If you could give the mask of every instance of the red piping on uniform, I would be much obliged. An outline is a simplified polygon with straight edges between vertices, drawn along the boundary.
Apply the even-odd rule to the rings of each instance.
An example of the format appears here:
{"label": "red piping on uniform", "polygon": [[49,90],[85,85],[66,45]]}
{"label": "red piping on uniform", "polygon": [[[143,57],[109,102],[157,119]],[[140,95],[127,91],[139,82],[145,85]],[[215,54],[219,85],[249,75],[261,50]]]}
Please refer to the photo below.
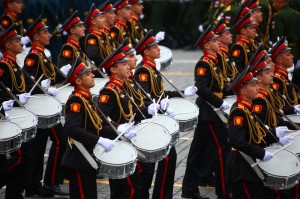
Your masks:
{"label": "red piping on uniform", "polygon": [[51,130],[54,136],[56,144],[55,151],[54,159],[53,168],[51,179],[51,183],[52,185],[55,184],[55,180],[57,164],[58,155],[60,146],[60,142],[55,129],[53,128],[51,128]]}
{"label": "red piping on uniform", "polygon": [[12,170],[13,168],[19,164],[20,164],[21,161],[23,157],[22,158],[22,153],[20,147],[18,150],[18,157],[17,161],[8,168],[8,171]]}
{"label": "red piping on uniform", "polygon": [[296,187],[295,195],[295,199],[296,199],[300,198],[298,197],[299,193],[299,184],[297,184]]}
{"label": "red piping on uniform", "polygon": [[224,167],[223,160],[222,149],[219,143],[214,130],[210,122],[209,121],[208,125],[214,139],[217,146],[218,152],[218,154],[220,165],[221,182],[222,186],[222,193],[223,195],[227,195],[227,191],[225,186],[225,182]]}
{"label": "red piping on uniform", "polygon": [[276,199],[280,199],[280,194],[278,190],[276,189],[274,190]]}
{"label": "red piping on uniform", "polygon": [[133,199],[135,191],[135,190],[131,181],[130,177],[128,177],[126,178],[130,188],[130,195],[129,199]]}
{"label": "red piping on uniform", "polygon": [[166,179],[167,172],[169,164],[169,159],[168,155],[165,159],[165,160],[164,175],[163,175],[161,187],[160,192],[160,199],[163,199],[164,197],[163,198],[164,194],[164,187]]}
{"label": "red piping on uniform", "polygon": [[138,169],[138,172],[141,173],[143,172],[142,168],[137,160],[136,165]]}
{"label": "red piping on uniform", "polygon": [[245,181],[242,180],[242,186],[244,191],[247,198],[247,199],[251,199],[251,197],[247,188],[247,184],[246,186]]}
{"label": "red piping on uniform", "polygon": [[82,184],[81,177],[79,171],[76,171],[77,178],[79,189],[80,195],[80,199],[84,199],[84,192]]}

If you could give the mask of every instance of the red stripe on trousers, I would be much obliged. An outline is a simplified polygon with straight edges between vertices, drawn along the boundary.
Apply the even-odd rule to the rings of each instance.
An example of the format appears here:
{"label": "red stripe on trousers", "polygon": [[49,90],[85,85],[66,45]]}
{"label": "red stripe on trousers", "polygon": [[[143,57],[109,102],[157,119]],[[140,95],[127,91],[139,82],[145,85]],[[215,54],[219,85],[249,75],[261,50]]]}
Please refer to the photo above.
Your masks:
{"label": "red stripe on trousers", "polygon": [[55,151],[53,166],[53,168],[51,178],[51,183],[52,185],[55,184],[55,178],[56,174],[57,162],[60,145],[60,142],[55,129],[53,128],[51,128],[52,133],[54,136],[56,144]]}
{"label": "red stripe on trousers", "polygon": [[165,161],[164,173],[163,175],[161,187],[160,192],[160,199],[163,199],[164,189],[164,187],[166,179],[167,172],[168,170],[169,158],[168,156],[164,159]]}
{"label": "red stripe on trousers", "polygon": [[214,130],[211,124],[212,123],[208,123],[209,128],[212,134],[218,149],[218,154],[220,165],[221,182],[222,186],[222,193],[224,196],[227,195],[227,191],[225,186],[225,182],[224,167],[223,160],[222,149],[220,145]]}
{"label": "red stripe on trousers", "polygon": [[245,181],[242,181],[242,186],[244,191],[247,198],[247,199],[251,199],[251,196],[250,195],[246,184]]}
{"label": "red stripe on trousers", "polygon": [[130,177],[125,178],[127,179],[128,184],[130,188],[130,197],[128,198],[133,199],[135,191],[135,190],[131,181]]}
{"label": "red stripe on trousers", "polygon": [[80,194],[80,199],[84,199],[84,190],[83,189],[81,177],[79,171],[76,171],[78,185]]}
{"label": "red stripe on trousers", "polygon": [[296,199],[300,198],[298,197],[299,193],[299,184],[297,184],[296,187],[295,195],[295,199]]}
{"label": "red stripe on trousers", "polygon": [[20,147],[18,150],[18,157],[17,161],[8,168],[8,171],[10,171],[19,164],[20,164],[23,157],[22,158],[22,153]]}
{"label": "red stripe on trousers", "polygon": [[138,161],[137,160],[136,165],[138,169],[138,172],[141,173],[143,172],[142,168]]}
{"label": "red stripe on trousers", "polygon": [[276,199],[280,199],[280,194],[278,190],[276,189],[274,189]]}

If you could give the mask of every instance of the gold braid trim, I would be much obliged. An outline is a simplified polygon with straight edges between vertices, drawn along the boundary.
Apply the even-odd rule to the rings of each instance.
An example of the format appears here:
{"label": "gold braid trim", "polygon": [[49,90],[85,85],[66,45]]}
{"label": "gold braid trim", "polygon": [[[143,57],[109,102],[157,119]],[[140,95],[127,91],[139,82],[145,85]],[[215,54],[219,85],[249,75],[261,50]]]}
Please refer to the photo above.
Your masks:
{"label": "gold braid trim", "polygon": [[54,80],[55,80],[56,75],[54,66],[50,61],[50,69],[48,70],[44,63],[44,59],[48,60],[46,59],[48,58],[46,58],[42,55],[39,53],[38,52],[39,62],[39,66],[41,66],[42,71],[44,75],[47,79]]}
{"label": "gold braid trim", "polygon": [[271,104],[273,105],[280,110],[282,110],[285,105],[285,104],[284,100],[275,93],[271,87],[268,91],[270,98]]}
{"label": "gold braid trim", "polygon": [[135,89],[133,80],[127,78],[124,82],[125,82],[127,90],[131,98],[132,97],[136,103],[137,100],[140,103],[136,105],[140,108],[143,107],[144,107],[144,100],[145,96],[142,93],[140,89]]}
{"label": "gold braid trim", "polygon": [[[121,26],[119,29],[118,39],[118,43],[122,44],[121,43],[125,40],[124,39],[123,33],[125,33],[125,29]],[[131,43],[130,36],[128,39],[129,43]]]}
{"label": "gold braid trim", "polygon": [[243,43],[242,46],[245,56],[245,64],[243,68],[245,68],[248,64],[248,59],[247,48],[246,50],[247,46],[246,45],[248,44]]}
{"label": "gold braid trim", "polygon": [[26,87],[25,84],[24,74],[22,72],[20,78],[21,78],[21,82],[19,86],[18,83],[18,81],[16,79],[15,73],[13,69],[14,67],[13,65],[7,62],[6,64],[7,64],[10,71],[12,82],[12,86],[11,90],[13,91],[15,90],[22,93],[25,92]]}
{"label": "gold braid trim", "polygon": [[150,76],[151,89],[151,93],[153,94],[155,98],[159,98],[160,97],[163,92],[164,94],[164,85],[163,81],[158,82],[158,79],[154,76],[156,75],[155,70],[151,69],[149,69],[145,67],[149,72]]}
{"label": "gold braid trim", "polygon": [[238,72],[238,71],[235,65],[234,64],[230,64],[229,66],[228,62],[229,60],[226,54],[222,52],[221,54],[222,60],[223,70],[223,74],[226,75],[225,79],[230,78],[228,79],[233,80],[237,74]]}
{"label": "gold braid trim", "polygon": [[[116,49],[115,45],[112,41],[112,44],[111,41],[109,39],[110,36],[105,32],[101,33],[105,35],[105,44],[106,42],[105,48],[105,52],[108,54],[103,58],[105,58],[109,55],[115,50],[113,49]],[[103,37],[102,38],[103,40]]]}
{"label": "gold braid trim", "polygon": [[278,121],[275,110],[273,108],[270,103],[267,99],[264,99],[266,103],[266,111],[267,109],[266,116],[264,121],[264,125],[265,124],[274,129],[277,127]]}
{"label": "gold braid trim", "polygon": [[[118,121],[115,122],[118,123],[119,123],[122,117],[125,118],[128,122],[130,119],[131,117],[132,119],[133,114],[132,109],[132,105],[129,99],[128,103],[129,113],[126,114],[122,106],[122,104],[120,100],[119,95],[117,91],[113,89],[109,89],[112,91],[113,91],[117,99],[118,106],[120,110],[120,113]],[[119,90],[119,92],[123,92],[118,88],[115,88]]]}
{"label": "gold braid trim", "polygon": [[258,45],[256,43],[254,39],[250,39],[250,41],[252,45],[252,47],[255,49],[252,49],[256,51],[258,49]]}
{"label": "gold braid trim", "polygon": [[139,28],[137,25],[137,24],[133,19],[130,24],[130,27],[132,35],[135,39],[141,40],[144,36],[142,30],[140,33],[136,28],[136,27]]}
{"label": "gold braid trim", "polygon": [[211,80],[212,78],[211,84],[209,88],[210,89],[211,89],[214,83],[214,79],[216,80],[218,85],[219,85],[220,89],[220,91],[221,93],[224,87],[224,85],[225,77],[221,74],[223,73],[217,73],[217,68],[213,62],[212,60],[209,60],[208,64],[209,64],[212,76]]}
{"label": "gold braid trim", "polygon": [[287,99],[291,104],[292,105],[297,105],[298,103],[297,95],[295,90],[293,87],[292,92],[292,97],[290,97],[290,93],[288,93],[287,85],[290,84],[285,78],[281,79],[283,80],[283,96],[284,94],[287,98]]}

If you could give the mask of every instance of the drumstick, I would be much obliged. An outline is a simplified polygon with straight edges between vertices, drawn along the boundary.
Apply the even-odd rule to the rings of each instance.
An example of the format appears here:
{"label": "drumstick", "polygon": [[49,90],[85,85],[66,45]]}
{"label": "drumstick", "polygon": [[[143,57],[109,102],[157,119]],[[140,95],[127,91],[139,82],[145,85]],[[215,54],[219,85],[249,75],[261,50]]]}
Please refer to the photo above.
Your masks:
{"label": "drumstick", "polygon": [[174,114],[176,115],[180,115],[187,114],[196,113],[196,111],[192,112],[187,112]]}
{"label": "drumstick", "polygon": [[42,78],[44,75],[43,73],[36,82],[29,92],[31,95],[32,92],[39,83]]}
{"label": "drumstick", "polygon": [[164,93],[162,93],[159,98],[157,102],[158,105],[160,101],[162,97],[162,96]]}
{"label": "drumstick", "polygon": [[58,88],[56,89],[59,90],[60,90],[64,88],[69,86],[71,84],[69,83],[65,85]]}
{"label": "drumstick", "polygon": [[[35,98],[39,99],[41,97],[38,96],[30,95],[26,97],[31,98]],[[20,96],[20,94],[17,94],[17,96]]]}
{"label": "drumstick", "polygon": [[157,118],[153,119],[139,129],[135,131],[139,132],[140,131],[147,126],[155,121],[156,121]]}
{"label": "drumstick", "polygon": [[12,117],[9,119],[16,119],[26,117],[29,115],[23,115],[19,116]]}
{"label": "drumstick", "polygon": [[156,106],[155,99],[153,99],[154,109],[155,107],[154,113],[155,111],[155,116],[157,119],[157,115]]}
{"label": "drumstick", "polygon": [[[163,111],[164,110],[166,110],[167,103],[165,103]],[[168,98],[168,94],[166,98],[167,100]]]}

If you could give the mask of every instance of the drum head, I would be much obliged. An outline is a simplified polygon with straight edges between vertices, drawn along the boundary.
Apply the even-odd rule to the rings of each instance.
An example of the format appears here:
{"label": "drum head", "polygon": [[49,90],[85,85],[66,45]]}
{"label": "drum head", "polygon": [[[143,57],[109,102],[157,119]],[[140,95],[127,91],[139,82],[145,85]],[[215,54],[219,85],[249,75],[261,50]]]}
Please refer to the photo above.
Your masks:
{"label": "drum head", "polygon": [[[6,112],[10,115],[10,117],[14,119],[10,119],[12,120],[10,121],[15,123],[21,127],[21,129],[27,129],[37,125],[38,121],[37,116],[32,112],[23,108],[14,107],[10,110]],[[14,118],[12,117],[20,117],[18,118]],[[25,117],[22,117],[23,116]]]}
{"label": "drum head", "polygon": [[179,125],[177,121],[171,117],[164,115],[158,115],[157,120],[154,116],[153,119],[153,123],[159,124],[165,127],[171,135],[179,131]]}
{"label": "drum head", "polygon": [[172,108],[175,112],[176,116],[175,114],[174,119],[175,119],[179,121],[184,120],[189,120],[199,116],[199,109],[197,105],[193,102],[189,100],[181,98],[171,98],[170,101],[170,108]]}
{"label": "drum head", "polygon": [[228,96],[223,99],[225,101],[229,104],[230,108],[223,111],[229,115],[232,105],[236,102],[236,96],[234,95],[230,96]]}
{"label": "drum head", "polygon": [[0,140],[3,139],[11,138],[21,134],[22,131],[20,127],[16,124],[12,122],[4,121],[0,121],[0,127],[1,131],[0,136]]}
{"label": "drum head", "polygon": [[[300,123],[300,115],[287,115],[287,117],[295,123]],[[284,120],[287,121],[286,118],[283,117]]]}
{"label": "drum head", "polygon": [[[292,176],[300,172],[300,161],[297,155],[295,154],[291,151],[286,149],[282,149],[282,150],[273,155],[273,157],[270,161],[264,162],[260,161],[258,164],[259,167],[267,173],[271,174],[275,176]],[[272,153],[281,148],[279,147],[269,147],[265,148],[267,151]]]}
{"label": "drum head", "polygon": [[35,97],[30,97],[27,103],[25,104],[24,105],[25,108],[31,111],[37,115],[38,116],[48,116],[55,115],[59,113],[61,113],[62,109],[61,103],[56,99],[55,98],[48,95],[42,94],[36,94]]}
{"label": "drum head", "polygon": [[[300,142],[300,134],[297,135],[295,135],[293,136],[294,140],[292,142],[294,143],[289,144],[291,143],[287,143],[290,145],[285,148],[295,153],[299,156],[300,152],[300,146],[299,148]],[[287,135],[289,135],[288,133]]]}
{"label": "drum head", "polygon": [[154,123],[149,123],[151,124],[145,123],[135,125],[133,129],[137,131],[137,135],[135,138],[131,139],[131,142],[137,147],[144,150],[150,151],[154,151],[158,149],[162,149],[169,145],[171,138],[171,136],[167,129],[161,125]]}
{"label": "drum head", "polygon": [[90,90],[91,94],[95,95],[99,95],[100,89],[104,87],[104,86],[108,81],[108,79],[106,78],[94,78],[95,86]]}
{"label": "drum head", "polygon": [[116,141],[115,143],[115,147],[109,152],[104,152],[104,148],[98,145],[94,148],[93,153],[97,160],[98,159],[100,161],[112,164],[125,164],[134,161],[137,157],[137,152],[134,147],[133,148],[130,144],[120,141]]}
{"label": "drum head", "polygon": [[55,100],[56,98],[59,102],[60,100],[60,103],[65,104],[67,101],[69,97],[74,90],[74,87],[72,86],[68,86],[66,87],[65,87],[60,90],[59,91],[57,96],[55,96]]}

